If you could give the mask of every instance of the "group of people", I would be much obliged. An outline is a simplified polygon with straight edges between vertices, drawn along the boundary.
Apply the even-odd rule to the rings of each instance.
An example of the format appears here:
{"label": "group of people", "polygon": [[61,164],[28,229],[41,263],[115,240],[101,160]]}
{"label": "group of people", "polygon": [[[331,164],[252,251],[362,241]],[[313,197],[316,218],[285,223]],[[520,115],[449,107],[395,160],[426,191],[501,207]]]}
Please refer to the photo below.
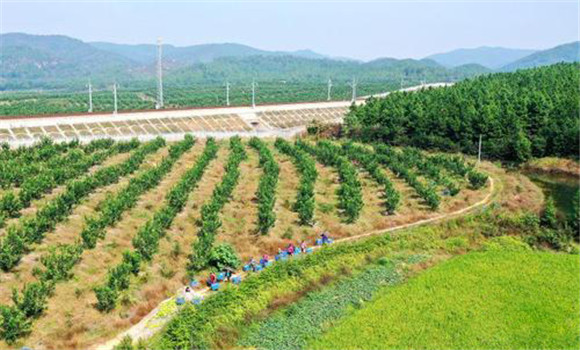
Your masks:
{"label": "group of people", "polygon": [[[215,283],[225,280],[230,281],[235,272],[232,268],[227,267],[218,275],[214,272],[211,273],[206,281],[206,284],[211,287]],[[276,259],[287,255],[291,256],[300,252],[305,253],[308,248],[306,243],[303,239],[297,246],[291,243],[284,250],[280,248],[278,250],[278,254]],[[258,261],[252,257],[245,266],[245,270],[251,270],[255,272],[267,267],[271,263],[271,259],[269,255],[265,254]],[[327,231],[325,231],[320,235],[320,239],[317,240],[317,244],[328,244],[332,243]]]}

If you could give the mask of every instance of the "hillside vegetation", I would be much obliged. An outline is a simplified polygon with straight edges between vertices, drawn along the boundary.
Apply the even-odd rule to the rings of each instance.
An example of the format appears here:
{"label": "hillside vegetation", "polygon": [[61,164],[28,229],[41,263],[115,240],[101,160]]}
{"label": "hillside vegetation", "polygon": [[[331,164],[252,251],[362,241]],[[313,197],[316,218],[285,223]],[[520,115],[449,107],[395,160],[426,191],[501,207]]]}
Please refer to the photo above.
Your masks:
{"label": "hillside vegetation", "polygon": [[477,154],[479,136],[482,136],[483,157],[522,162],[532,157],[554,156],[577,156],[579,152],[578,139],[580,128],[579,112],[580,88],[580,72],[578,64],[559,64],[555,65],[512,73],[501,73],[484,76],[458,83],[451,87],[425,90],[415,93],[394,93],[383,99],[369,99],[365,105],[353,107],[345,120],[347,133],[352,137],[398,145],[412,145],[418,147]]}
{"label": "hillside vegetation", "polygon": [[307,347],[317,349],[415,349],[419,348],[448,349],[577,349],[580,344],[578,329],[580,325],[578,297],[580,290],[578,257],[573,255],[525,252],[493,252],[473,253],[452,259],[427,271],[399,286],[385,289],[373,301],[343,320],[325,335]]}

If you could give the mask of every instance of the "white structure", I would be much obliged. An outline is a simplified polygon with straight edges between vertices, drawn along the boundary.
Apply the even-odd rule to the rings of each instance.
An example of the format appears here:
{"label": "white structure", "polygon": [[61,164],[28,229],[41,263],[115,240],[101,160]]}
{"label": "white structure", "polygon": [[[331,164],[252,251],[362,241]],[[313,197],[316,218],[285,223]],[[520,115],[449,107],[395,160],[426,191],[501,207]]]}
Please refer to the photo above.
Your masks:
{"label": "white structure", "polygon": [[256,107],[255,100],[255,79],[253,79],[252,82],[252,108],[255,108]]}
{"label": "white structure", "polygon": [[356,87],[357,83],[356,82],[356,78],[353,77],[352,83],[350,85],[352,88],[352,97],[351,102],[355,102],[356,100]]}
{"label": "white structure", "polygon": [[156,106],[156,109],[160,109],[164,107],[163,97],[162,66],[162,40],[160,37],[157,42],[158,47],[157,68],[158,90]]}
{"label": "white structure", "polygon": [[327,101],[330,101],[331,99],[331,94],[332,82],[330,78],[328,80],[327,97]]}
{"label": "white structure", "polygon": [[117,85],[115,82],[113,85],[113,91],[114,103],[114,107],[113,114],[116,115],[118,110],[117,97]]}
{"label": "white structure", "polygon": [[229,108],[230,104],[229,94],[230,92],[230,83],[226,81],[226,106],[228,106]]}
{"label": "white structure", "polygon": [[92,113],[93,111],[92,91],[92,85],[90,80],[89,78],[88,86],[89,100],[89,104],[88,113]]}

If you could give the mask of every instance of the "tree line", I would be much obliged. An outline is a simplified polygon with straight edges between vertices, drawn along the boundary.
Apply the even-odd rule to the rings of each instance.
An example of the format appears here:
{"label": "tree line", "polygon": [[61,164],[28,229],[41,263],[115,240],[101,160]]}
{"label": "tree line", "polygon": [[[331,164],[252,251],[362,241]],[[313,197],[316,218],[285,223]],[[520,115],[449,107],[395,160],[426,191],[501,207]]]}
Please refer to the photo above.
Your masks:
{"label": "tree line", "polygon": [[558,64],[550,66],[520,71],[512,73],[501,73],[482,76],[460,82],[450,87],[425,89],[418,92],[395,92],[384,98],[370,98],[365,105],[353,106],[345,119],[345,131],[352,137],[366,141],[379,141],[393,145],[413,146],[423,148],[477,154],[479,137],[482,136],[482,153],[485,157],[519,163],[532,157],[555,156],[577,156],[580,151],[578,141],[580,126],[579,114],[580,86],[580,72],[578,64]]}

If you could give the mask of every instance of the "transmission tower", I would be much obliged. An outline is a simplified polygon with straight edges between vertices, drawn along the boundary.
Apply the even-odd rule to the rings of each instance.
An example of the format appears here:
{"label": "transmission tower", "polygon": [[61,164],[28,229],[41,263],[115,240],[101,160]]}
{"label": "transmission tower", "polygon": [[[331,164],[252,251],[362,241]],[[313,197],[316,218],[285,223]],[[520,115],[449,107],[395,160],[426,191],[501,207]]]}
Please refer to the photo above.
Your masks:
{"label": "transmission tower", "polygon": [[353,77],[352,83],[350,85],[352,88],[352,100],[350,101],[355,102],[356,100],[356,87],[357,83],[356,82],[356,78]]}
{"label": "transmission tower", "polygon": [[113,85],[113,91],[114,103],[114,107],[113,114],[115,114],[116,116],[118,108],[117,107],[117,85],[115,82]]}
{"label": "transmission tower", "polygon": [[91,113],[93,112],[93,108],[92,91],[92,85],[90,79],[89,80],[88,85],[89,101],[89,105],[88,112]]}
{"label": "transmission tower", "polygon": [[332,83],[331,79],[328,79],[327,97],[327,101],[330,101],[331,99],[331,93]]}
{"label": "transmission tower", "polygon": [[158,37],[157,43],[158,47],[157,68],[158,92],[156,105],[156,109],[160,109],[163,108],[163,93],[162,70],[162,39]]}
{"label": "transmission tower", "polygon": [[255,79],[253,79],[252,82],[252,108],[255,108],[256,107],[255,102]]}
{"label": "transmission tower", "polygon": [[229,106],[230,106],[230,101],[229,97],[230,91],[230,83],[228,82],[226,82],[226,105]]}

